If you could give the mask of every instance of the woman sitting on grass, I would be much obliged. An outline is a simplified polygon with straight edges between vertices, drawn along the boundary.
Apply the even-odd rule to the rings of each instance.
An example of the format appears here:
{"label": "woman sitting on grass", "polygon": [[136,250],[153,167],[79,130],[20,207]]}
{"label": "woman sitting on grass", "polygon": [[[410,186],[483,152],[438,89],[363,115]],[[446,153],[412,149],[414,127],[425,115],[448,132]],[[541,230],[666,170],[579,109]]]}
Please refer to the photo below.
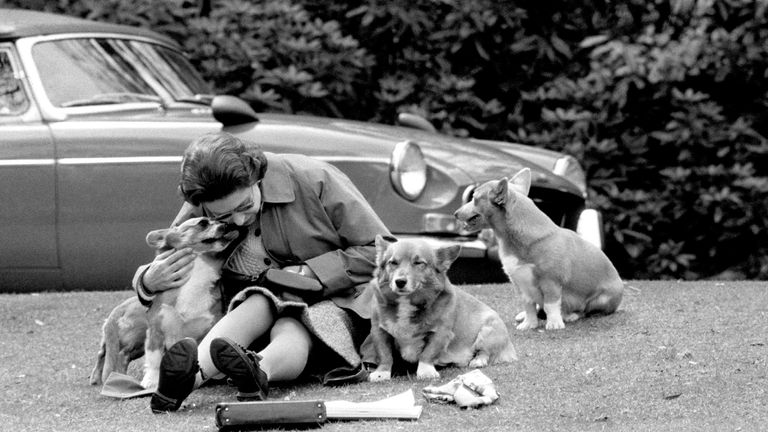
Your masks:
{"label": "woman sitting on grass", "polygon": [[[168,349],[161,362],[159,384],[149,404],[154,412],[176,411],[194,389],[210,378],[226,375],[238,387],[238,400],[260,400],[267,397],[269,382],[293,380],[309,369],[322,371],[341,366],[357,367],[361,362],[357,348],[370,327],[369,295],[361,295],[375,267],[375,235],[392,236],[350,179],[332,165],[300,155],[263,153],[259,147],[224,132],[204,135],[191,143],[184,155],[180,188],[186,202],[173,222],[177,224],[191,217],[204,216],[238,225],[247,232],[226,261],[222,275],[224,300],[230,310],[198,344],[192,339],[183,339]],[[154,261],[139,268],[134,279],[134,287],[143,303],[150,304],[154,293],[180,287],[190,276],[194,255],[191,251],[180,250],[157,256]],[[276,292],[254,284],[263,271],[274,266],[317,280],[323,287],[321,294],[294,295]]]}

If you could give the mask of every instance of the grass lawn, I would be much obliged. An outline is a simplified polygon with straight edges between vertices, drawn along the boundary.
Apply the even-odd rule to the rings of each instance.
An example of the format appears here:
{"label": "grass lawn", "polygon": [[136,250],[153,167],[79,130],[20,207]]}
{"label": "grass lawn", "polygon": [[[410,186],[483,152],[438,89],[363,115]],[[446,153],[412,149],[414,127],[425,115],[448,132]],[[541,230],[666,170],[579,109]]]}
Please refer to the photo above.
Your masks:
{"label": "grass lawn", "polygon": [[[371,401],[413,389],[425,410],[418,421],[364,421],[326,423],[324,431],[418,431],[641,430],[764,430],[768,414],[768,282],[709,282],[631,281],[620,310],[612,316],[588,319],[567,326],[564,331],[516,331],[512,322],[519,305],[508,284],[463,287],[499,311],[509,326],[520,360],[513,364],[487,367],[483,372],[495,381],[501,397],[494,405],[475,410],[460,410],[454,405],[429,404],[421,398],[421,389],[428,384],[402,376],[387,383],[367,383],[329,389],[314,383],[273,387],[270,399],[304,400],[309,399]],[[226,385],[204,387],[193,393],[180,413],[152,415],[147,398],[120,401],[99,396],[99,388],[87,384],[104,319],[113,306],[132,294],[126,291],[0,295],[0,431],[215,431],[214,408],[219,401],[234,401],[234,389]],[[445,368],[440,384],[465,371]]]}

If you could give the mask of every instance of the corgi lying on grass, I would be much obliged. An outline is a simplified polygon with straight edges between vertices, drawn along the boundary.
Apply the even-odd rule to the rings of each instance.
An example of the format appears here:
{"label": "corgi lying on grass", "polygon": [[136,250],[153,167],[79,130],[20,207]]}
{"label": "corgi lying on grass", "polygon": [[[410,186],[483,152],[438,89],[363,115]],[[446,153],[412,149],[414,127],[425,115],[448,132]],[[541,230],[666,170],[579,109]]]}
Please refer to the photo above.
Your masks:
{"label": "corgi lying on grass", "polygon": [[453,365],[464,367],[480,368],[496,362],[509,362],[517,359],[506,326],[498,314],[488,306],[451,283],[446,274],[450,266],[459,255],[460,247],[454,246],[435,249],[423,240],[404,240],[391,242],[378,235],[376,241],[377,258],[372,283],[375,287],[371,327],[371,333],[378,357],[378,368],[369,375],[369,381],[390,380],[395,349],[406,362],[417,364],[417,379],[439,379],[435,365]]}

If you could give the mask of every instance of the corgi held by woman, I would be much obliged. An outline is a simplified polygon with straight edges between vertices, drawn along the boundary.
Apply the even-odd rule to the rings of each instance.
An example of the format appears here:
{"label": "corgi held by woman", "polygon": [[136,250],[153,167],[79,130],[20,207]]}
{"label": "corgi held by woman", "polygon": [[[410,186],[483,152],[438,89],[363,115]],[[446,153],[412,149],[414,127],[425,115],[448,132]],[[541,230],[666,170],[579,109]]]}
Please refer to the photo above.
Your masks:
{"label": "corgi held by woman", "polygon": [[219,255],[238,237],[238,231],[229,229],[227,224],[201,217],[190,219],[174,227],[149,232],[146,239],[148,245],[160,253],[172,249],[190,248],[197,253],[190,278],[181,287],[157,293],[149,309],[140,304],[136,296],[127,300],[113,310],[104,324],[100,352],[90,380],[92,384],[102,383],[113,370],[124,373],[129,362],[143,354],[145,358],[144,373],[141,385],[146,388],[156,387],[159,379],[160,362],[165,350],[184,337],[192,337],[199,342],[223,314],[220,291],[217,284],[221,276],[221,269],[224,263],[224,257]]}

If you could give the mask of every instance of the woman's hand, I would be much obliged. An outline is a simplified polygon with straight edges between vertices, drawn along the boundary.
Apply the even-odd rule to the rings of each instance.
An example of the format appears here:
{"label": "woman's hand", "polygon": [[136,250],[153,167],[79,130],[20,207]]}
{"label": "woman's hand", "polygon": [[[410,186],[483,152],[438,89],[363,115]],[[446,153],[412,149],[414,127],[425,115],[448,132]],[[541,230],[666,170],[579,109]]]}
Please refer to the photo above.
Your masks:
{"label": "woman's hand", "polygon": [[194,265],[194,261],[197,255],[191,248],[186,248],[179,250],[172,250],[165,251],[157,255],[144,274],[142,281],[145,289],[148,293],[155,293],[179,287],[188,281],[191,276]]}

